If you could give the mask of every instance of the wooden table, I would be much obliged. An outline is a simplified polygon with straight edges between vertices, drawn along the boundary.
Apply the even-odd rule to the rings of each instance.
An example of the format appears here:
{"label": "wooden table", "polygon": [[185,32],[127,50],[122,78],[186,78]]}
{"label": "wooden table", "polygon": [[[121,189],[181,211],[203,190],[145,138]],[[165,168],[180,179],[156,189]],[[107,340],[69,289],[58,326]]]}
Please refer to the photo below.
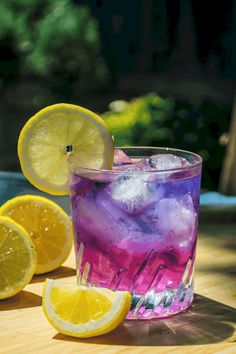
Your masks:
{"label": "wooden table", "polygon": [[[20,293],[14,297],[0,302],[0,352],[5,354],[36,353],[81,353],[85,354],[128,353],[200,353],[204,354],[213,353],[236,353],[236,284],[235,280],[236,268],[236,224],[202,224],[199,237],[195,289],[196,293],[194,302],[191,309],[173,318],[153,321],[126,321],[118,328],[109,334],[85,340],[69,337],[58,333],[53,329],[44,316],[41,305],[44,276],[35,276],[30,284]],[[60,269],[47,275],[52,278],[62,278],[75,283],[74,257],[73,252],[68,260]]]}

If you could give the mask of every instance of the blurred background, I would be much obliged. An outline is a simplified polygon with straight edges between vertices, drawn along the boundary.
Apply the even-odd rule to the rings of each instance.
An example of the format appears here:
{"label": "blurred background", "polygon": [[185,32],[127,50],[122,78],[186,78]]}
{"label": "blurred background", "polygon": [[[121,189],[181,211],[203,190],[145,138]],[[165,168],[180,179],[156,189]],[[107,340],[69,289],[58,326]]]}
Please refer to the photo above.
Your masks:
{"label": "blurred background", "polygon": [[26,120],[43,107],[58,102],[68,102],[78,104],[93,110],[104,116],[115,139],[116,145],[143,145],[176,147],[193,151],[198,153],[204,158],[204,169],[202,187],[205,191],[221,191],[228,194],[236,194],[235,176],[236,170],[235,153],[236,119],[234,111],[234,95],[236,58],[235,53],[236,36],[235,32],[236,6],[234,1],[215,2],[198,0],[122,0],[116,1],[100,0],[0,0],[0,154],[0,171],[20,171],[16,150],[18,135]]}

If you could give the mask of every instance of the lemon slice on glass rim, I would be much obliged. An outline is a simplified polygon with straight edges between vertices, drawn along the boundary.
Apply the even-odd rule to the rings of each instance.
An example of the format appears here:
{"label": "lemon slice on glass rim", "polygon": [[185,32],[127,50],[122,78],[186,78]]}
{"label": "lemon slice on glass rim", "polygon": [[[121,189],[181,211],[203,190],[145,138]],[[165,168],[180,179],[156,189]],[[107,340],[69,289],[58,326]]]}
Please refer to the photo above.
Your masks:
{"label": "lemon slice on glass rim", "polygon": [[36,264],[36,254],[35,247],[31,239],[26,230],[14,221],[7,217],[0,216],[0,299],[6,299],[20,292],[30,281],[34,273]]}
{"label": "lemon slice on glass rim", "polygon": [[68,156],[70,156],[70,160],[75,161],[77,166],[95,169],[109,169],[112,167],[113,155],[113,140],[103,119],[89,110],[76,105],[61,103],[49,106],[41,110],[28,120],[22,129],[18,141],[18,154],[23,174],[37,188],[45,192],[56,195],[64,195],[68,194],[68,189],[67,185],[68,177]]}
{"label": "lemon slice on glass rim", "polygon": [[85,338],[96,336],[107,333],[116,328],[125,318],[130,308],[131,302],[131,295],[126,291],[114,291],[105,288],[80,286],[67,284],[61,284],[59,280],[47,279],[44,286],[43,297],[43,308],[45,315],[52,326],[60,332],[74,337]]}

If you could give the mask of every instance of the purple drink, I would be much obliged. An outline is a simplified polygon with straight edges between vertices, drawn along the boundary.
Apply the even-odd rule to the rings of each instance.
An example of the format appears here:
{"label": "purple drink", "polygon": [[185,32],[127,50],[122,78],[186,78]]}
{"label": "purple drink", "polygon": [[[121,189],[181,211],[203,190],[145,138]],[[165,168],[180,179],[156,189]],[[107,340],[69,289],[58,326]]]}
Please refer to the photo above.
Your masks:
{"label": "purple drink", "polygon": [[193,276],[198,225],[198,214],[201,171],[201,157],[185,151],[156,148],[127,148],[122,151],[116,150],[115,155],[113,170],[103,171],[79,168],[75,168],[71,174],[70,181],[72,211],[75,239],[75,248],[77,263],[78,283],[89,284],[114,289],[131,291],[132,296],[132,306],[127,318],[137,318],[144,319],[165,317],[179,312],[187,308],[193,300]]}

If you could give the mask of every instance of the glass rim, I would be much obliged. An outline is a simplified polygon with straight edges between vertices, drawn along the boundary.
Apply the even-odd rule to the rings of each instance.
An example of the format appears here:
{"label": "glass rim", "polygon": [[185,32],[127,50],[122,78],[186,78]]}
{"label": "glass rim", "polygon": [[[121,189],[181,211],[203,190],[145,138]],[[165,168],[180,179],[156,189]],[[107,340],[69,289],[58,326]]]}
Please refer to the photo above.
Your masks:
{"label": "glass rim", "polygon": [[[158,174],[163,173],[188,171],[195,168],[200,167],[202,164],[203,160],[201,156],[193,152],[186,150],[174,148],[164,147],[139,146],[115,146],[114,149],[129,150],[155,150],[164,151],[170,153],[172,152],[175,156],[180,156],[176,153],[181,153],[190,156],[195,157],[196,161],[189,166],[178,168],[167,169],[159,170],[145,171],[139,170],[138,172],[141,174]],[[117,169],[117,170],[112,169],[94,168],[83,167],[78,165],[75,165],[74,161],[70,161],[69,157],[67,161],[70,168],[70,172],[84,171],[85,172],[98,173],[115,174],[126,173],[130,174],[130,172],[136,172],[134,171]],[[140,158],[146,158],[149,156],[135,156],[133,157]],[[132,164],[129,165],[132,166]]]}

